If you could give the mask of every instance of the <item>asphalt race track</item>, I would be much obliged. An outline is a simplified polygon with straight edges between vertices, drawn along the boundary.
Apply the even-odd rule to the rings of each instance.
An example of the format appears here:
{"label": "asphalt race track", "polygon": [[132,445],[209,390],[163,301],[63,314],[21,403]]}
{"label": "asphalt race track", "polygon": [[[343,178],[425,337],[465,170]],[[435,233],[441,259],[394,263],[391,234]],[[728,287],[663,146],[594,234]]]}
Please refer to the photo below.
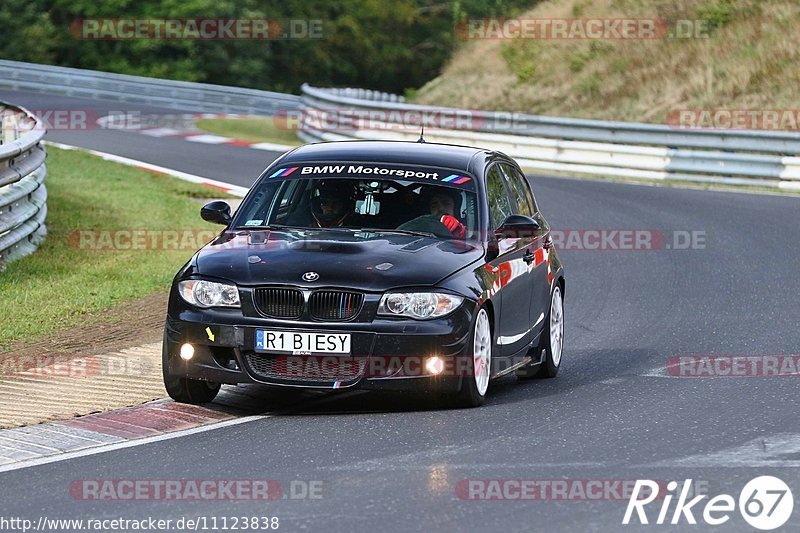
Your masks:
{"label": "asphalt race track", "polygon": [[[213,177],[237,185],[250,186],[259,173],[281,153],[242,148],[234,150],[230,147],[189,142],[176,138],[157,138],[129,131],[96,127],[90,124],[86,129],[50,128],[46,140],[73,145],[122,156],[206,177]],[[54,110],[69,110],[87,112],[91,116],[105,115],[109,113],[121,113],[171,117],[186,112],[140,104],[106,101],[96,101],[80,98],[19,92],[0,89],[0,99],[25,107],[36,114]]]}
{"label": "asphalt race track", "polygon": [[[510,377],[492,383],[486,406],[469,410],[431,410],[423,397],[353,392],[315,396],[298,394],[291,403],[267,393],[252,400],[248,410],[272,416],[198,434],[0,474],[0,498],[6,516],[65,518],[278,516],[282,531],[380,531],[384,533],[419,531],[699,531],[707,525],[654,526],[660,503],[647,507],[651,525],[621,525],[627,499],[546,499],[542,501],[488,501],[470,498],[462,489],[469,480],[677,480],[692,479],[711,494],[738,494],[746,482],[759,475],[776,475],[793,487],[800,487],[800,419],[797,414],[798,382],[796,377],[672,377],[665,368],[671,356],[702,355],[797,355],[800,279],[798,274],[800,198],[535,177],[531,178],[540,207],[554,228],[565,230],[655,230],[667,240],[657,250],[560,250],[566,270],[566,341],[563,366],[556,380],[522,382]],[[241,185],[248,185],[276,154],[238,147],[197,145],[177,139],[155,139],[136,133],[98,130],[83,132],[53,132],[48,139],[109,152]],[[81,479],[275,479],[287,486],[294,480],[322,482],[321,497],[267,502],[153,501],[79,501],[70,496],[68,484]],[[0,97],[35,109],[87,105],[120,109],[122,105],[0,91]],[[721,531],[752,531],[739,513],[734,512]],[[705,239],[692,249],[674,249],[688,231]],[[700,523],[703,502],[694,509]],[[798,523],[797,511],[785,531]]]}

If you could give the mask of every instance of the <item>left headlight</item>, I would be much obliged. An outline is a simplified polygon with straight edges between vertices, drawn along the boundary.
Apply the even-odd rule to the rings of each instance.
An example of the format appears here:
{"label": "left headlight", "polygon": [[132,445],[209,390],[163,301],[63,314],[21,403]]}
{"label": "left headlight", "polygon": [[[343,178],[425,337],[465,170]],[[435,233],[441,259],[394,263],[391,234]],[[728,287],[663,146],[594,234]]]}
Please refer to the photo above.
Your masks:
{"label": "left headlight", "polygon": [[463,302],[464,298],[460,296],[445,293],[433,292],[396,292],[384,294],[381,299],[377,314],[393,316],[403,316],[415,319],[425,319],[442,317],[452,312]]}
{"label": "left headlight", "polygon": [[190,304],[199,307],[240,307],[240,302],[238,288],[234,285],[225,284],[202,280],[186,280],[179,282],[179,292],[182,298]]}

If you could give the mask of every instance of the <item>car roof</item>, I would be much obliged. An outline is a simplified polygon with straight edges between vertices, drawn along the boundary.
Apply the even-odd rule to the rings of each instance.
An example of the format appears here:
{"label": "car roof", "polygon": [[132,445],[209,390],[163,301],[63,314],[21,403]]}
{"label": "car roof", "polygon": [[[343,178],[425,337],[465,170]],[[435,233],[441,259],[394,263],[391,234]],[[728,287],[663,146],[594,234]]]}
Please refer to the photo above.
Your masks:
{"label": "car roof", "polygon": [[408,141],[366,141],[345,141],[327,142],[303,145],[290,152],[280,160],[280,165],[304,162],[329,162],[333,161],[360,162],[373,162],[424,165],[469,171],[470,163],[476,154],[490,154],[487,150],[479,148],[435,143],[423,143]]}

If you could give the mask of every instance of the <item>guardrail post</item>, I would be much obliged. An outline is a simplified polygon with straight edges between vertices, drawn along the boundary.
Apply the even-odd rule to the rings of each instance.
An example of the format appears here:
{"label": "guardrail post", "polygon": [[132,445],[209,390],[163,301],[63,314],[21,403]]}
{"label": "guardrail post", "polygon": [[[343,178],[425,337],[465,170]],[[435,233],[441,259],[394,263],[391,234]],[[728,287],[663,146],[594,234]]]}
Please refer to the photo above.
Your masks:
{"label": "guardrail post", "polygon": [[0,103],[0,177],[2,181],[0,188],[0,272],[11,261],[34,252],[46,235],[45,219],[46,215],[45,158],[45,151],[38,146],[45,132],[40,120],[24,109]]}
{"label": "guardrail post", "polygon": [[[800,133],[744,130],[681,130],[669,125],[615,122],[497,112],[473,112],[450,108],[406,104],[403,97],[381,91],[349,88],[338,94],[304,84],[302,88],[304,108],[311,111],[350,108],[383,114],[390,121],[402,121],[397,112],[411,111],[458,117],[460,113],[471,114],[478,127],[437,128],[429,133],[430,141],[500,150],[520,160],[526,169],[654,180],[674,179],[680,181],[734,185],[750,185],[800,191],[800,157],[791,157],[800,153]],[[334,125],[325,129],[303,129],[301,138],[307,142],[359,139],[386,139],[385,129],[377,127],[362,128],[355,134]],[[403,132],[398,136],[407,140],[417,140],[413,135]]]}
{"label": "guardrail post", "polygon": [[0,108],[0,144],[7,144],[6,135],[6,108]]}

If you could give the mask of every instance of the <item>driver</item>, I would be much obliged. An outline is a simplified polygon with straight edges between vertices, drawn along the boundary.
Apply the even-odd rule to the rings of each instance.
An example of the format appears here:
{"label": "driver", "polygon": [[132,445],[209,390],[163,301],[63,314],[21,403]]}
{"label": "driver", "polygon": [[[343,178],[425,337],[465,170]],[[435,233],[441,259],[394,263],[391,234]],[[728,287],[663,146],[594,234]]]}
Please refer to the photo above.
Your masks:
{"label": "driver", "polygon": [[466,238],[467,228],[455,217],[456,196],[458,193],[445,188],[439,187],[440,190],[433,192],[429,199],[429,208],[431,215],[435,216],[451,233],[455,238],[460,239]]}
{"label": "driver", "polygon": [[341,226],[353,216],[355,207],[355,190],[351,182],[344,180],[327,180],[320,183],[312,193],[311,207],[313,223],[316,227],[336,227]]}

